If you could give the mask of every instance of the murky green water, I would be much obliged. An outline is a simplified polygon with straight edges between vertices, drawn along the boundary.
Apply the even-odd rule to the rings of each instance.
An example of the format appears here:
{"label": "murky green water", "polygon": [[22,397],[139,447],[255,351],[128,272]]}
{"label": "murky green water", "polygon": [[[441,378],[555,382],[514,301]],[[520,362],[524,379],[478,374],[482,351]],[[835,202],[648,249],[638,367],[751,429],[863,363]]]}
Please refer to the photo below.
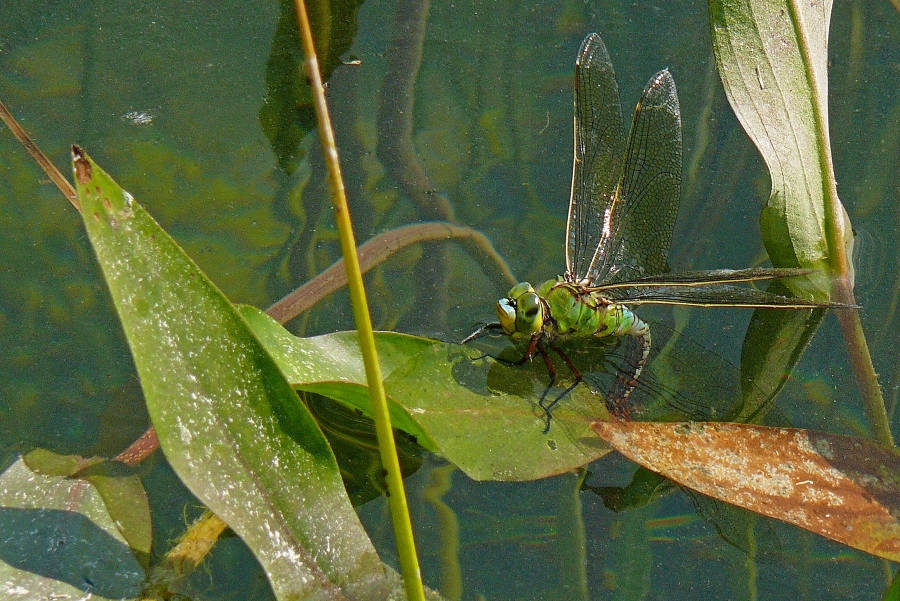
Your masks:
{"label": "murky green water", "polygon": [[[232,300],[266,307],[334,261],[339,253],[318,157],[302,161],[291,176],[281,172],[257,117],[267,93],[265,71],[279,10],[275,3],[152,3],[61,0],[0,5],[0,97],[59,168],[68,175],[68,146],[78,142],[151,212]],[[601,32],[616,67],[626,121],[647,78],[667,66],[678,84],[685,139],[682,205],[670,262],[677,269],[752,266],[765,259],[757,218],[769,188],[765,168],[728,107],[712,61],[705,4],[635,5],[624,3],[473,1],[431,4],[414,98],[413,138],[432,193],[447,199],[457,222],[485,232],[519,278],[537,283],[564,271],[565,212],[571,176],[572,72],[575,51],[587,31]],[[875,599],[887,586],[882,562],[787,526],[768,522],[758,530],[776,562],[757,562],[722,540],[681,492],[640,510],[614,514],[591,492],[576,493],[572,475],[525,485],[473,483],[457,472],[445,500],[460,518],[459,555],[465,599]],[[77,215],[4,129],[0,138],[0,349],[0,444],[7,452],[42,447],[70,453],[114,455],[149,425],[130,356]],[[900,375],[897,350],[898,224],[900,133],[900,16],[889,3],[837,3],[831,25],[830,124],[839,191],[859,236],[857,291],[871,352],[893,417]],[[362,63],[337,69],[328,89],[359,240],[401,225],[435,217],[414,205],[385,172],[376,150],[379,97],[385,78],[394,3],[371,0],[360,7],[357,42],[346,56]],[[490,280],[460,246],[448,245],[441,263],[422,265],[418,247],[396,255],[367,278],[376,327],[460,339],[480,321],[493,319],[493,305],[507,285]],[[860,401],[835,319],[829,315],[778,403],[795,426],[859,435],[866,432]],[[250,555],[237,539],[226,539],[212,556],[209,573],[196,576],[190,595],[197,599],[264,598],[271,594],[259,571],[234,576],[233,566]],[[155,512],[157,553],[178,533],[196,505],[159,457],[144,469]],[[435,510],[421,498],[437,465],[434,460],[409,480],[426,581],[437,588],[448,576],[439,551],[447,542]],[[749,312],[696,310],[691,315],[693,334],[701,343],[737,363]],[[344,292],[327,299],[292,327],[309,335],[353,327]],[[589,486],[625,485],[635,466],[610,456],[590,468]],[[374,501],[360,510],[387,560],[393,557],[382,504]],[[446,301],[425,302],[412,286],[434,272],[446,285]],[[585,554],[580,556],[578,515],[584,523]],[[298,152],[319,147],[308,139]]]}

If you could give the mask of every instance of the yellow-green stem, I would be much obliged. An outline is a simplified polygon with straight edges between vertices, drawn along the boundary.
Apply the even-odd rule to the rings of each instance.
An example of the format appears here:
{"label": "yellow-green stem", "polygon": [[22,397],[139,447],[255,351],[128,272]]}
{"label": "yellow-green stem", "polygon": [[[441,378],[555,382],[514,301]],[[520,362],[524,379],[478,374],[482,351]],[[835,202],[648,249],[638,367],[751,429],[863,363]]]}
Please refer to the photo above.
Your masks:
{"label": "yellow-green stem", "polygon": [[408,600],[424,600],[424,593],[408,508],[375,345],[373,332],[352,229],[338,157],[308,17],[304,0],[295,0],[301,37],[306,57],[306,65],[316,109],[319,134],[331,185],[335,218],[339,233],[353,310],[368,383],[382,462],[387,473],[386,478],[390,506],[402,573]]}

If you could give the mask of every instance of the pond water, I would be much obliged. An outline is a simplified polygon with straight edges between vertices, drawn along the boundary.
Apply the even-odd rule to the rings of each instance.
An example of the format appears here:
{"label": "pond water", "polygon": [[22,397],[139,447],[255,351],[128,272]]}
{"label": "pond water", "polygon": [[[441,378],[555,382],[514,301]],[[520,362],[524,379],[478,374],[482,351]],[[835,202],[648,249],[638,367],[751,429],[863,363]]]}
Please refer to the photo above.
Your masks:
{"label": "pond water", "polygon": [[[430,3],[425,20],[421,65],[412,81],[412,141],[425,178],[418,182],[419,205],[384,162],[384,145],[400,144],[395,131],[379,133],[379,106],[403,101],[404,69],[388,52],[397,4],[372,0],[358,7],[355,38],[327,87],[358,241],[415,221],[451,220],[484,233],[518,279],[539,283],[563,272],[566,210],[572,169],[572,76],[575,53],[587,32],[601,32],[616,70],[626,124],[648,78],[667,66],[678,85],[684,137],[683,189],[670,260],[673,269],[744,268],[766,262],[758,218],[770,188],[764,164],[732,113],[715,70],[705,3],[474,1]],[[0,5],[0,97],[65,175],[70,143],[78,143],[143,204],[232,301],[267,307],[339,258],[317,141],[299,132],[290,152],[275,153],[259,118],[285,88],[266,76],[280,9],[275,3],[58,1]],[[754,520],[677,490],[644,507],[613,513],[599,492],[631,483],[637,466],[613,454],[576,473],[530,483],[476,483],[433,456],[407,481],[426,584],[464,599],[880,599],[889,580],[885,562],[772,520]],[[113,456],[148,427],[147,413],[126,343],[79,218],[5,130],[0,138],[0,211],[5,227],[0,249],[0,447],[9,463],[17,452],[43,447],[64,453]],[[837,3],[831,23],[829,94],[831,141],[840,195],[859,237],[856,280],[864,327],[892,421],[900,387],[897,323],[900,117],[900,16],[890,3]],[[510,285],[486,273],[467,249],[451,244],[403,249],[366,278],[375,327],[459,341],[480,324],[494,319],[494,304]],[[829,314],[778,399],[778,409],[793,426],[863,436],[869,432],[841,333]],[[185,590],[194,599],[268,599],[273,593],[247,548],[236,537],[223,540]],[[200,507],[158,454],[140,469],[154,512],[155,554],[161,554]],[[691,338],[737,366],[752,310],[695,310],[677,316],[656,312],[658,320],[687,322]],[[340,290],[289,325],[296,334],[312,335],[354,328],[346,292]],[[380,498],[358,508],[385,562],[396,562],[385,502]],[[451,482],[443,501],[459,521],[458,538],[433,496],[442,478]]]}

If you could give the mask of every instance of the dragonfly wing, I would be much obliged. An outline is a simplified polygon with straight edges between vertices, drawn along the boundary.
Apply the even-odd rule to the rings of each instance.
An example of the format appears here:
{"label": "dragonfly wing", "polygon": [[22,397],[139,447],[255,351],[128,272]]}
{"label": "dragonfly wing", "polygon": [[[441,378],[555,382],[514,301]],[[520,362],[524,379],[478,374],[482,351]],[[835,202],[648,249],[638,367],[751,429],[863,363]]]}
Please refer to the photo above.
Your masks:
{"label": "dragonfly wing", "polygon": [[587,276],[596,250],[601,243],[602,220],[612,204],[616,186],[620,178],[625,146],[623,119],[615,73],[606,48],[599,35],[592,33],[583,41],[576,60],[574,98],[575,113],[574,122],[574,151],[573,176],[567,226],[566,249],[567,273],[578,281]]}
{"label": "dragonfly wing", "polygon": [[603,234],[587,278],[593,282],[614,282],[668,272],[667,259],[680,200],[682,149],[680,109],[674,80],[668,70],[662,70],[649,81],[636,108],[627,147],[622,175],[605,221]]}
{"label": "dragonfly wing", "polygon": [[721,269],[713,270],[672,272],[599,286],[591,289],[603,292],[615,288],[649,286],[684,286],[688,287],[706,284],[724,284],[765,281],[810,275],[814,270],[798,268],[749,268],[738,270]]}
{"label": "dragonfly wing", "polygon": [[678,285],[647,285],[614,287],[603,292],[609,299],[624,304],[658,304],[709,307],[720,306],[757,308],[761,307],[782,308],[811,308],[848,307],[848,305],[795,298],[777,295],[756,289],[725,284],[703,284],[690,286]]}

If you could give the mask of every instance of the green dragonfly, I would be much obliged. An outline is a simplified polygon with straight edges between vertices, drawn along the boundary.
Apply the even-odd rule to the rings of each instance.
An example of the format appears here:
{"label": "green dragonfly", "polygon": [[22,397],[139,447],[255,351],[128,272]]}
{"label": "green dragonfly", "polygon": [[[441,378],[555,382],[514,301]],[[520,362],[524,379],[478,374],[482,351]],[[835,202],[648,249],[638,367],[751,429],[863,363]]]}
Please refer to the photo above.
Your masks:
{"label": "green dragonfly", "polygon": [[[610,414],[619,419],[630,419],[629,398],[651,354],[651,327],[628,307],[645,304],[770,308],[848,307],[841,304],[785,297],[737,284],[808,275],[810,270],[760,268],[669,273],[667,261],[680,199],[682,151],[680,108],[674,80],[666,68],[649,80],[635,109],[630,134],[626,140],[616,78],[607,50],[599,35],[592,33],[583,40],[575,64],[575,141],[573,175],[566,235],[566,273],[535,287],[525,281],[514,286],[496,306],[499,322],[485,325],[464,340],[463,344],[491,331],[500,331],[514,342],[527,342],[527,349],[519,364],[529,361],[536,352],[544,359],[551,382],[539,401],[549,431],[552,408],[583,380],[581,373],[557,345],[561,340],[582,337],[619,337],[624,344],[622,365],[604,399]],[[546,398],[556,379],[556,371],[547,349],[560,356],[572,372],[575,381],[549,403]]]}

